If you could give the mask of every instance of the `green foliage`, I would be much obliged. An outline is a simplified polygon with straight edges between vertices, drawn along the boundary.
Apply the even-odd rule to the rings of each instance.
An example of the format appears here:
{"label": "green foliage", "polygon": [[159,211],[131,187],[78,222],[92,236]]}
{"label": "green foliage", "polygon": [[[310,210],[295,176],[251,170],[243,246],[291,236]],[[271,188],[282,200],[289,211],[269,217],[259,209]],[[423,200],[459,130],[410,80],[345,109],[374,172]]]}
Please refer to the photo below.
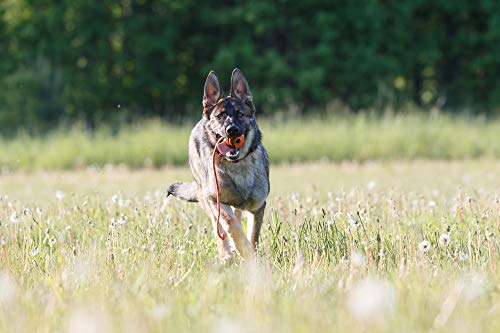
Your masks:
{"label": "green foliage", "polygon": [[249,79],[259,111],[270,113],[291,105],[306,113],[336,99],[354,109],[413,103],[425,108],[435,104],[448,106],[453,110],[496,111],[500,104],[500,46],[500,2],[491,0],[469,1],[326,1],[240,1],[229,4],[225,1],[204,2],[159,0],[62,0],[55,1],[7,0],[0,2],[0,129],[50,127],[61,121],[83,120],[93,125],[106,121],[154,115],[174,120],[199,114],[203,79],[211,68],[217,70],[227,88],[231,69],[239,66]]}
{"label": "green foliage", "polygon": [[[445,115],[425,115],[421,113],[390,115],[382,117],[363,113],[281,120],[263,119],[259,122],[264,136],[263,140],[272,163],[283,163],[324,160],[337,161],[353,160],[358,161],[376,160],[500,158],[500,119],[488,121],[478,117],[469,118]],[[10,170],[67,169],[91,166],[103,166],[107,164],[123,164],[132,168],[187,164],[188,154],[188,138],[193,124],[175,126],[152,120],[132,125],[125,125],[117,129],[101,126],[91,131],[80,127],[74,127],[70,130],[64,127],[42,136],[22,133],[13,138],[0,138],[0,166]]]}

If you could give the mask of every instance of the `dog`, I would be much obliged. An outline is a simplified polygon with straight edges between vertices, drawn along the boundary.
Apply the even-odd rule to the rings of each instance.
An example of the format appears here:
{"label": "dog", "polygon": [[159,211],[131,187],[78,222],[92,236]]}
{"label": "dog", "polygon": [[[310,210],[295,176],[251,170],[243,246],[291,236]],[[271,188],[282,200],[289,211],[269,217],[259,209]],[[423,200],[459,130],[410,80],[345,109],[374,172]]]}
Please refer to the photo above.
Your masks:
{"label": "dog", "polygon": [[[194,178],[192,182],[175,182],[169,186],[167,194],[189,202],[198,202],[210,217],[217,242],[220,257],[224,260],[231,258],[232,254],[226,234],[228,234],[234,243],[236,250],[241,257],[248,260],[255,256],[268,195],[270,190],[269,173],[269,160],[268,155],[262,143],[262,134],[256,122],[253,100],[247,80],[239,69],[235,68],[231,76],[230,94],[224,98],[216,73],[212,70],[206,78],[203,95],[203,118],[194,126],[189,139],[189,163]],[[217,186],[218,182],[220,201],[220,224],[225,232],[221,235],[219,231],[217,197]],[[237,148],[226,143],[235,138],[243,138],[243,145]],[[247,235],[243,232],[242,221],[242,213],[247,211]],[[214,168],[217,174],[217,182],[214,176]]]}

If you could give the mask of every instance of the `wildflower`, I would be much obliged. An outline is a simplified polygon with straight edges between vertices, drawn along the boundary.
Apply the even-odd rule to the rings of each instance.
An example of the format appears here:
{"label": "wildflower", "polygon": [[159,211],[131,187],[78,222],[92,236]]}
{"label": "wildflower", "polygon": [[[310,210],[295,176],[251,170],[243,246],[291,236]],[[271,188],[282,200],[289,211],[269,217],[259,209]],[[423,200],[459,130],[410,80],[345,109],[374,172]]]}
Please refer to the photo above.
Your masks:
{"label": "wildflower", "polygon": [[464,286],[464,290],[463,290],[465,298],[469,301],[472,301],[478,298],[484,291],[486,283],[486,277],[481,273],[476,272],[472,272],[463,277],[462,282]]}
{"label": "wildflower", "polygon": [[448,246],[450,241],[450,236],[447,234],[441,234],[438,241],[441,246]]}
{"label": "wildflower", "polygon": [[432,200],[429,200],[428,204],[431,208],[432,207],[436,206],[436,202]]}
{"label": "wildflower", "polygon": [[428,252],[431,248],[431,245],[429,241],[425,240],[418,244],[418,250],[423,253],[424,253]]}
{"label": "wildflower", "polygon": [[359,267],[363,266],[365,264],[366,260],[362,253],[358,252],[360,251],[354,251],[351,256],[351,260],[354,266]]}
{"label": "wildflower", "polygon": [[2,271],[0,271],[0,304],[5,303],[7,303],[14,299],[17,293],[17,287],[15,281],[9,274]]}
{"label": "wildflower", "polygon": [[55,245],[56,245],[57,241],[55,237],[51,237],[49,240],[49,244],[51,247]]}
{"label": "wildflower", "polygon": [[357,227],[359,223],[352,215],[353,214],[349,213],[347,215],[348,221],[353,227]]}
{"label": "wildflower", "polygon": [[391,310],[393,308],[395,301],[395,293],[390,284],[382,280],[369,277],[363,280],[353,287],[348,298],[348,308],[350,313],[355,319],[363,321],[370,321],[381,317]]}
{"label": "wildflower", "polygon": [[373,190],[376,186],[376,182],[374,181],[369,181],[367,185],[368,190]]}
{"label": "wildflower", "polygon": [[18,216],[16,212],[13,212],[10,217],[11,224],[12,223],[16,223],[20,222],[20,218]]}
{"label": "wildflower", "polygon": [[131,201],[127,199],[128,200],[122,200],[121,198],[118,202],[118,205],[121,207],[127,207],[129,206]]}
{"label": "wildflower", "polygon": [[42,213],[42,209],[40,207],[36,207],[36,212],[39,217],[41,217]]}
{"label": "wildflower", "polygon": [[127,220],[127,217],[126,216],[122,214],[118,219],[116,222],[118,225],[122,225],[126,224]]}
{"label": "wildflower", "polygon": [[156,320],[160,320],[169,315],[170,315],[171,311],[172,311],[170,306],[163,304],[158,304],[160,305],[156,305],[150,312],[151,317]]}
{"label": "wildflower", "polygon": [[469,258],[467,253],[463,252],[462,252],[460,253],[459,254],[459,259],[462,261],[467,261],[468,259]]}
{"label": "wildflower", "polygon": [[30,209],[28,208],[24,208],[23,211],[24,216],[25,215],[29,215],[30,213]]}
{"label": "wildflower", "polygon": [[35,246],[34,248],[30,250],[30,255],[32,256],[36,256],[39,252],[39,248]]}
{"label": "wildflower", "polygon": [[62,200],[64,199],[66,195],[65,194],[65,193],[59,190],[58,190],[55,195],[57,200],[61,201]]}

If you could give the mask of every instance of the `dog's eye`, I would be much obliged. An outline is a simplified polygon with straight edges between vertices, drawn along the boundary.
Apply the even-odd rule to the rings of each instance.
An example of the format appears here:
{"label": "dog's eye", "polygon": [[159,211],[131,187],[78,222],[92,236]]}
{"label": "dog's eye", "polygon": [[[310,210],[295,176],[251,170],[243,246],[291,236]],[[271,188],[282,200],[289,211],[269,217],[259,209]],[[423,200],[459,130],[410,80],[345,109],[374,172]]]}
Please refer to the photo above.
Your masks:
{"label": "dog's eye", "polygon": [[239,117],[243,117],[244,115],[245,114],[241,111],[238,111],[237,116]]}
{"label": "dog's eye", "polygon": [[216,116],[216,118],[220,120],[221,119],[223,118],[224,114],[225,113],[218,113]]}

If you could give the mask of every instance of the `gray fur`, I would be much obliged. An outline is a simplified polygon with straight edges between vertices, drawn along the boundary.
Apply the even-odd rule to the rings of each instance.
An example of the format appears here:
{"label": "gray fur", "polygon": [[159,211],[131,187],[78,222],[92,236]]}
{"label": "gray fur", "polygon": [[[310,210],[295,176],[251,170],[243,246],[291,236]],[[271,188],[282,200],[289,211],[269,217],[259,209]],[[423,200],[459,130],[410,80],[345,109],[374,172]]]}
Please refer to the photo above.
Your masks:
{"label": "gray fur", "polygon": [[[252,228],[249,238],[253,246],[257,246],[260,229],[262,224],[266,200],[270,190],[269,175],[269,162],[267,153],[261,142],[262,136],[255,118],[255,110],[247,81],[239,69],[235,69],[232,74],[230,95],[220,102],[221,90],[215,71],[210,72],[205,83],[203,99],[204,112],[202,118],[192,130],[189,141],[189,163],[195,181],[190,183],[176,182],[169,187],[168,194],[187,201],[197,201],[213,219],[217,196],[212,166],[212,155],[217,141],[221,136],[226,137],[225,128],[229,125],[239,126],[245,135],[245,142],[238,156],[238,164],[220,155],[216,155],[216,166],[222,204],[232,206],[234,210],[244,210],[253,215]],[[226,221],[230,228],[238,218]]]}

